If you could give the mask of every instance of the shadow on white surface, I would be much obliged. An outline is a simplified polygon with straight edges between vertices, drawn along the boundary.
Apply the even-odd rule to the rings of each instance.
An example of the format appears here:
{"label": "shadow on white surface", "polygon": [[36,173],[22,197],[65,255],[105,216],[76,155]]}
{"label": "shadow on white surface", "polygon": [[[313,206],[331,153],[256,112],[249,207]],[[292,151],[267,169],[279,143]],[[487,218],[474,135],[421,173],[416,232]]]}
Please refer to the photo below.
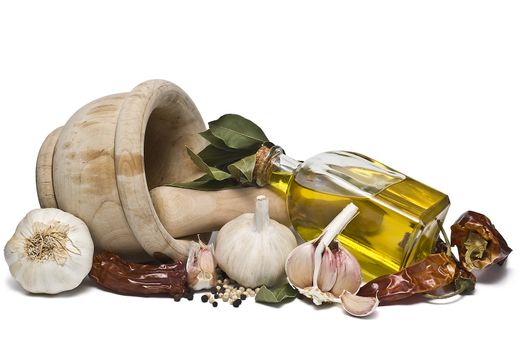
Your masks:
{"label": "shadow on white surface", "polygon": [[482,271],[476,272],[477,279],[479,284],[495,284],[500,282],[504,280],[512,272],[508,265],[510,264],[510,256],[505,263],[501,266],[496,264]]}
{"label": "shadow on white surface", "polygon": [[5,284],[9,290],[19,293],[21,293],[31,297],[54,298],[64,298],[75,297],[82,294],[89,292],[89,290],[98,289],[95,283],[89,278],[85,278],[80,285],[76,288],[72,290],[56,294],[43,294],[45,293],[38,294],[30,293],[23,289],[13,277],[9,276],[9,277],[5,279]]}

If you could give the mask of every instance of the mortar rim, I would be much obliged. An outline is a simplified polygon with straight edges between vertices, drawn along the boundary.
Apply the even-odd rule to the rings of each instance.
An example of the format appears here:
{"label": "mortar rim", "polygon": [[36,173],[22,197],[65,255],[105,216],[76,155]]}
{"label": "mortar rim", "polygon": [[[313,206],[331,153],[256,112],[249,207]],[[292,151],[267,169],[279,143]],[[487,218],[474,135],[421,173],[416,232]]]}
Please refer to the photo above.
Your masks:
{"label": "mortar rim", "polygon": [[145,140],[145,133],[150,116],[155,109],[161,107],[167,108],[176,101],[186,104],[187,110],[193,114],[188,116],[198,121],[197,126],[204,127],[203,120],[191,99],[180,87],[168,81],[162,80],[150,80],[137,85],[125,98],[119,112],[116,128],[114,144],[115,166],[118,193],[122,207],[131,231],[145,251],[152,256],[159,252],[169,256],[174,259],[185,259],[190,248],[195,242],[173,238],[164,227],[156,212],[150,195],[145,172],[144,148]]}

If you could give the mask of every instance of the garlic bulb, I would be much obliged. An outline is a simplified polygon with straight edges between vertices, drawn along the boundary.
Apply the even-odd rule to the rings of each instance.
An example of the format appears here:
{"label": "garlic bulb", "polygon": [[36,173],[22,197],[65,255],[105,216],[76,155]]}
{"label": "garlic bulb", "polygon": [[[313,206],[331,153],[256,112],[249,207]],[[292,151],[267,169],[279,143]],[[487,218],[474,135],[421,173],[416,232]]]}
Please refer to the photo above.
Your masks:
{"label": "garlic bulb", "polygon": [[284,279],[284,267],[287,256],[297,245],[294,235],[289,228],[269,218],[269,208],[268,199],[264,196],[257,196],[255,213],[248,213],[240,215],[223,226],[216,237],[216,250],[215,255],[219,266],[229,277],[245,287],[256,287],[261,285],[274,286]]}
{"label": "garlic bulb", "polygon": [[371,313],[378,305],[377,298],[360,297],[355,295],[361,286],[361,270],[357,261],[350,252],[334,239],[358,213],[358,208],[352,203],[347,206],[332,220],[319,237],[312,241],[301,244],[290,253],[287,259],[285,268],[289,284],[295,288],[302,294],[311,299],[315,305],[320,305],[324,302],[332,302],[341,303],[348,313],[355,316],[365,316]]}
{"label": "garlic bulb", "polygon": [[217,282],[216,273],[216,268],[217,264],[214,255],[214,251],[213,244],[206,245],[199,238],[199,245],[193,245],[189,251],[188,259],[186,263],[187,279],[188,286],[194,290],[209,289],[216,286]]}
{"label": "garlic bulb", "polygon": [[70,214],[58,209],[50,208],[46,209],[36,209],[29,212],[19,224],[13,236],[7,243],[4,249],[4,255],[12,275],[24,289],[32,293],[41,293],[54,294],[64,291],[73,289],[79,285],[91,269],[94,247],[88,228],[81,220]]}

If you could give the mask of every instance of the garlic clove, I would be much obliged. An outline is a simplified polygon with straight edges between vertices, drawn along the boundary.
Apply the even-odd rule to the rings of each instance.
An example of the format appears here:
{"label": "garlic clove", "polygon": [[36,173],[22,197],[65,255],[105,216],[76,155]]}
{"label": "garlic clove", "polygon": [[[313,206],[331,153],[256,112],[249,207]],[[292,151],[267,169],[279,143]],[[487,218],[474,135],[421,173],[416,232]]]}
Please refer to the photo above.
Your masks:
{"label": "garlic clove", "polygon": [[321,263],[318,278],[318,288],[322,291],[330,291],[335,284],[337,280],[337,262],[336,258],[334,254],[329,247],[326,247],[324,251],[321,259]]}
{"label": "garlic clove", "polygon": [[288,280],[291,285],[302,289],[308,287],[312,286],[313,282],[314,262],[315,245],[312,243],[303,243],[291,251],[286,261],[285,270]]}
{"label": "garlic clove", "polygon": [[202,272],[214,274],[217,265],[216,261],[214,257],[214,250],[212,245],[208,246],[206,246],[202,248],[200,248],[199,257],[199,262]]}
{"label": "garlic clove", "polygon": [[358,296],[354,294],[347,291],[343,291],[340,296],[340,300],[343,308],[346,312],[353,316],[359,317],[363,317],[368,315],[372,313],[379,304],[379,300],[375,297],[366,297]]}
{"label": "garlic clove", "polygon": [[[334,239],[348,224],[358,213],[358,208],[351,202],[326,226],[321,235],[312,241],[304,243],[294,249],[288,257],[286,265],[286,270],[289,282],[293,286],[303,289],[307,287],[318,287],[318,281],[320,276],[321,268],[324,252],[328,251],[326,261],[329,262],[324,268],[324,272],[322,275],[322,286],[326,288],[333,286],[332,279],[336,280],[337,274],[337,269],[331,265],[335,259],[331,259],[331,252],[328,247]],[[330,288],[321,290],[329,291]],[[330,269],[329,273],[325,272]]]}
{"label": "garlic clove", "polygon": [[360,265],[354,256],[344,247],[338,242],[338,246],[334,250],[334,254],[336,262],[337,278],[335,283],[330,291],[335,296],[339,297],[345,290],[351,293],[356,293],[359,289],[362,281]]}
{"label": "garlic clove", "polygon": [[209,289],[217,285],[216,270],[217,264],[214,255],[213,244],[208,245],[204,244],[200,239],[198,244],[194,244],[189,251],[188,258],[186,263],[187,279],[188,286],[194,290]]}

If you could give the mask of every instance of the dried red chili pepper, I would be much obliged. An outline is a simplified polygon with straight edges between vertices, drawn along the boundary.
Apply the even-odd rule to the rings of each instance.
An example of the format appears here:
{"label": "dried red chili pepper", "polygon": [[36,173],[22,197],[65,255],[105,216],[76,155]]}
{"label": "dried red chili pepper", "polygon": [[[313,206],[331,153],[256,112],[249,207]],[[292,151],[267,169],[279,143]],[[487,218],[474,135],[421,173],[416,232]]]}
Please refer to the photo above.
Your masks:
{"label": "dried red chili pepper", "polygon": [[470,272],[463,268],[462,264],[458,261],[454,282],[455,288],[455,292],[452,294],[467,294],[471,293],[475,288],[476,280],[476,276]]}
{"label": "dried red chili pepper", "polygon": [[102,286],[114,292],[121,294],[140,296],[165,295],[169,295],[178,298],[182,297],[186,291],[186,275],[185,264],[178,262],[167,264],[154,265],[133,263],[126,262],[117,255],[112,253],[105,252],[95,255],[89,276]]}
{"label": "dried red chili pepper", "polygon": [[502,265],[512,250],[504,239],[491,222],[485,215],[471,211],[466,211],[451,227],[451,241],[452,245],[457,247],[460,260],[464,268],[471,272],[474,269],[483,269],[495,263]]}
{"label": "dried red chili pepper", "polygon": [[416,294],[426,293],[452,283],[456,270],[456,264],[452,257],[444,253],[432,254],[420,261],[396,273],[379,277],[369,282],[360,288],[357,294],[361,296],[372,297],[377,296],[381,303],[386,303],[400,300]]}
{"label": "dried red chili pepper", "polygon": [[[451,292],[445,295],[424,295],[428,297],[441,298],[446,298],[454,295],[461,294],[468,294],[472,292],[475,288],[476,280],[476,276],[470,272],[465,269],[460,261],[451,253],[452,258],[456,264],[456,271],[454,279],[454,291]],[[433,253],[450,253],[449,245],[439,238],[435,245]],[[441,229],[444,236],[447,241],[446,234],[441,226]]]}

